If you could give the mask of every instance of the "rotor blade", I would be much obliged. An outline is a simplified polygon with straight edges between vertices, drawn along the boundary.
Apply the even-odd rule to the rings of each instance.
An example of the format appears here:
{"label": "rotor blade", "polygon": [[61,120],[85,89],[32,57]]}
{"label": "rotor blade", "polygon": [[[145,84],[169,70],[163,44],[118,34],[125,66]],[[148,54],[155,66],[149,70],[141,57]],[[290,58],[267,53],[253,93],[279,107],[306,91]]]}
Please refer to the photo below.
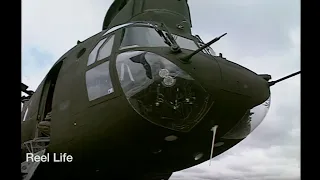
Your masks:
{"label": "rotor blade", "polygon": [[28,88],[28,86],[23,83],[21,83],[21,91],[29,95],[30,97],[34,92],[31,90],[27,90]]}
{"label": "rotor blade", "polygon": [[274,81],[269,82],[269,86],[272,86],[277,83],[292,77],[297,75],[301,73],[301,71],[296,72],[294,73],[279,79]]}
{"label": "rotor blade", "polygon": [[26,91],[28,88],[28,86],[23,83],[21,83],[21,91]]}

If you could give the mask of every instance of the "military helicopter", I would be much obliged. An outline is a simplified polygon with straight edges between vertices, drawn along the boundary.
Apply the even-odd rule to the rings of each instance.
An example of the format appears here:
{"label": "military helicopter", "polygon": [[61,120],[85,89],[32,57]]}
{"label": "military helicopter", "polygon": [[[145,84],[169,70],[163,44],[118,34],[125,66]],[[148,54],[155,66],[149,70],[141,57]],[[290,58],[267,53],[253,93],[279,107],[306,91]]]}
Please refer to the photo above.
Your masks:
{"label": "military helicopter", "polygon": [[[269,74],[258,74],[215,53],[210,45],[222,38],[226,33],[205,44],[198,35],[192,35],[191,29],[192,24],[187,0],[115,0],[107,12],[103,22],[102,31],[84,41],[80,41],[56,62],[35,91],[28,90],[28,86],[21,82],[21,90],[28,95],[21,98],[23,105],[21,116],[21,172],[24,179],[119,179],[169,179],[173,172],[188,168],[209,160],[231,148],[245,138],[261,123],[268,111],[271,101],[270,86],[301,73],[300,71],[272,82]],[[57,163],[53,161],[37,163],[26,162],[26,153],[47,155],[52,159],[54,154],[65,153],[72,155],[72,162]]]}

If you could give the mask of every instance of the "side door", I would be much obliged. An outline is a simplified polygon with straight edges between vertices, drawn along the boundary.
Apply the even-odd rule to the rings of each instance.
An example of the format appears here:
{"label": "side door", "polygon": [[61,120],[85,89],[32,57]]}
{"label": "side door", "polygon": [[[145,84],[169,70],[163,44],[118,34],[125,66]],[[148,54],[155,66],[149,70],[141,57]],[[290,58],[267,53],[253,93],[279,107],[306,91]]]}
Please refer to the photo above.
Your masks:
{"label": "side door", "polygon": [[[53,66],[45,78],[43,88],[40,97],[39,108],[37,114],[37,123],[45,119],[46,115],[52,110],[52,102],[55,86],[56,81],[59,74],[60,69],[62,65],[63,61],[61,61],[59,62]],[[38,129],[36,128],[35,138],[36,137],[40,136],[39,135]]]}
{"label": "side door", "polygon": [[21,113],[21,142],[24,142],[32,139],[36,136],[35,134],[37,122],[37,118],[39,109],[40,96],[42,92],[44,83],[44,81],[42,81],[32,96],[28,101],[24,103],[24,106]]}

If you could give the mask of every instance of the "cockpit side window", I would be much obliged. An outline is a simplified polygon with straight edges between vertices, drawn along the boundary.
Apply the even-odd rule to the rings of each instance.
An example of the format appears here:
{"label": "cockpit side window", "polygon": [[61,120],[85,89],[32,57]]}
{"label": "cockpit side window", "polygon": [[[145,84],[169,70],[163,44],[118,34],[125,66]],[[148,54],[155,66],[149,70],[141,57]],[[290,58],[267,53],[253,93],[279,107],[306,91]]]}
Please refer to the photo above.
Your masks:
{"label": "cockpit side window", "polygon": [[97,61],[98,61],[110,56],[112,51],[112,48],[114,40],[114,35],[112,35],[102,46],[99,50],[98,52]]}
{"label": "cockpit side window", "polygon": [[[113,93],[114,91],[113,86],[110,75],[109,68],[109,59],[106,59],[107,58],[111,55],[114,42],[115,35],[113,34],[99,41],[99,42],[94,48],[90,54],[88,58],[88,61],[87,66],[92,65],[93,63],[94,66],[86,72],[86,84],[88,95],[89,102],[99,98]],[[98,64],[100,65],[94,65],[95,62],[103,60],[103,62],[105,58],[105,62],[101,63]]]}
{"label": "cockpit side window", "polygon": [[94,48],[89,55],[88,60],[87,67],[95,62],[105,58],[109,56],[111,56],[110,55],[112,51],[112,47],[114,42],[114,35],[112,35],[110,36],[105,38],[99,41],[99,42]]}
{"label": "cockpit side window", "polygon": [[[202,52],[209,55],[216,56],[216,54],[214,50],[209,46],[210,47],[205,48]],[[199,47],[201,47],[205,44],[202,40],[199,35],[195,35],[195,38],[197,38],[199,42],[198,43]]]}
{"label": "cockpit side window", "polygon": [[87,66],[88,66],[94,63],[95,62],[98,51],[101,46],[105,41],[107,38],[103,39],[95,46],[95,47],[91,52],[89,55],[88,60]]}
{"label": "cockpit side window", "polygon": [[114,91],[109,71],[109,61],[107,61],[91,69],[86,72],[86,83],[89,101],[91,101],[110,94],[114,92]]}
{"label": "cockpit side window", "polygon": [[[209,55],[214,56],[216,56],[216,54],[214,50],[209,46],[210,47],[205,48],[202,52]],[[205,45],[205,43],[201,42],[198,43],[199,47],[201,47]]]}

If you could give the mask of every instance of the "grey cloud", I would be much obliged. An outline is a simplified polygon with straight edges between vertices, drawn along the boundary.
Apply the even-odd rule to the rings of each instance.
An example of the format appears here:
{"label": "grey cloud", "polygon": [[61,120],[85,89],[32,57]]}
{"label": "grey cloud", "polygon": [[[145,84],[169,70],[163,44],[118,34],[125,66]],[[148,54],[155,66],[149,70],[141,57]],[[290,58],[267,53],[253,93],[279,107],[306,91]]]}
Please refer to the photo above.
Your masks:
{"label": "grey cloud", "polygon": [[242,172],[252,172],[252,169],[249,167],[241,166],[229,165],[228,167],[230,170]]}
{"label": "grey cloud", "polygon": [[185,170],[180,171],[182,172],[195,173],[202,173],[206,172],[206,171],[198,167],[194,167],[196,168],[192,168]]}
{"label": "grey cloud", "polygon": [[226,32],[228,33],[227,38],[237,47],[242,47],[235,51],[236,54],[241,56],[262,54],[268,51],[280,52],[290,47],[289,39],[287,30],[300,25],[300,9],[299,5],[300,1],[294,0],[272,1],[259,0],[255,1],[238,1],[234,0],[220,1],[203,0],[201,1],[190,1],[190,6],[193,25],[194,29],[203,29],[199,32],[208,32],[214,36]]}

